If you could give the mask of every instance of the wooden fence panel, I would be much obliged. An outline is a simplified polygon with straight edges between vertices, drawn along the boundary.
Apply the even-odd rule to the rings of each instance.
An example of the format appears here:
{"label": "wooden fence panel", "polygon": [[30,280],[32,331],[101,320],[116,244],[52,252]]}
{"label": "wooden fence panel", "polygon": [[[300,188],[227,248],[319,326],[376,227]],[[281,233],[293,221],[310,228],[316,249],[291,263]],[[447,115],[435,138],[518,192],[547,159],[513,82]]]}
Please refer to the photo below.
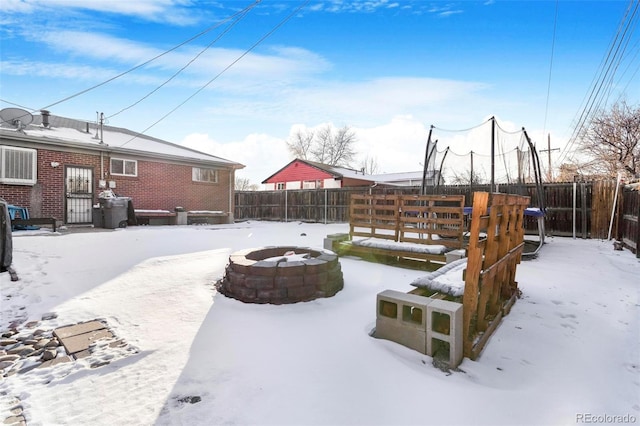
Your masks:
{"label": "wooden fence panel", "polygon": [[638,258],[640,258],[640,191],[623,190],[621,195],[622,201],[620,209],[620,225],[618,235],[618,239],[629,249],[635,253]]}
{"label": "wooden fence panel", "polygon": [[[252,219],[285,221],[294,220],[323,223],[349,223],[350,194],[393,195],[419,195],[420,187],[393,187],[380,185],[372,187],[275,191],[237,192],[235,198],[236,205],[234,214],[237,220]],[[553,183],[544,185],[545,229],[548,235],[559,236],[572,236],[575,228],[576,236],[583,238],[606,238],[607,234],[615,186],[615,182],[597,182],[593,183]],[[438,195],[464,195],[467,205],[471,206],[472,196],[471,190],[489,192],[488,185],[448,185],[444,186],[426,188],[427,194]],[[500,192],[527,196],[531,198],[530,207],[539,207],[537,189],[534,184],[521,184],[519,185],[499,185]],[[524,221],[526,233],[537,234],[537,221],[535,217],[525,216]],[[575,189],[575,224],[574,221],[574,187]]]}

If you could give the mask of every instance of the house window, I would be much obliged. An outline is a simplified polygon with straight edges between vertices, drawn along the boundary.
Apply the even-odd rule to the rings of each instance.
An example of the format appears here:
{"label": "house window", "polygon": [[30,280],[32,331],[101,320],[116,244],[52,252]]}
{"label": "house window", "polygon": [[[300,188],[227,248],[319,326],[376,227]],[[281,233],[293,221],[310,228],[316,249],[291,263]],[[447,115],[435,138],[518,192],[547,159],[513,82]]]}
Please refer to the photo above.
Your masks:
{"label": "house window", "polygon": [[303,185],[302,188],[305,189],[313,189],[320,188],[320,181],[316,180],[312,180],[314,181],[303,181]]}
{"label": "house window", "polygon": [[37,179],[37,151],[33,149],[20,148],[7,146],[0,146],[0,183],[24,185],[32,185],[36,183]]}
{"label": "house window", "polygon": [[113,175],[137,176],[137,160],[128,160],[115,158],[111,158],[110,163],[110,173]]}
{"label": "house window", "polygon": [[203,182],[218,183],[218,170],[215,169],[201,168],[194,167],[192,170],[192,180],[198,182]]}
{"label": "house window", "polygon": [[285,183],[277,183],[276,186],[276,190],[284,190],[285,188]]}

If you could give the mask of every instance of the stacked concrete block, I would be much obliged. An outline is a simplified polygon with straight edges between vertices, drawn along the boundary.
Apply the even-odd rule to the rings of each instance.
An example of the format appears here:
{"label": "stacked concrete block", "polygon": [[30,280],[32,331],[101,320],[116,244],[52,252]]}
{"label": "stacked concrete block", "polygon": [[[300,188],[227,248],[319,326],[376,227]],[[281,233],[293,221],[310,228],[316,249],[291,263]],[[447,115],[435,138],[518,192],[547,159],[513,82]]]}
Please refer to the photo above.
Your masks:
{"label": "stacked concrete block", "polygon": [[[243,250],[230,255],[224,278],[218,283],[218,287],[223,294],[248,303],[271,303],[275,304],[290,303],[312,300],[319,297],[331,297],[343,288],[344,282],[340,264],[336,254],[326,250],[318,250],[301,247],[266,247],[262,248]],[[303,254],[309,257],[293,257],[289,261],[284,253],[292,253],[299,255]]]}
{"label": "stacked concrete block", "polygon": [[334,245],[344,241],[349,241],[349,233],[337,233],[335,234],[328,234],[324,240],[323,245],[324,249],[333,251],[335,249]]}
{"label": "stacked concrete block", "polygon": [[433,356],[437,346],[444,343],[448,344],[449,350],[449,367],[454,368],[458,366],[462,361],[463,357],[463,305],[459,303],[443,300],[433,300],[427,307],[427,355]]}
{"label": "stacked concrete block", "polygon": [[466,250],[464,249],[456,249],[458,250],[453,250],[446,253],[445,254],[446,263],[448,264],[460,259],[465,258],[466,256]]}
{"label": "stacked concrete block", "polygon": [[396,342],[426,355],[433,356],[437,347],[441,345],[448,345],[449,351],[449,368],[455,368],[462,362],[463,354],[463,328],[463,304],[412,294],[391,290],[385,290],[377,295],[376,329],[374,333],[376,337]]}
{"label": "stacked concrete block", "polygon": [[385,290],[377,295],[377,308],[375,337],[390,340],[396,342],[425,354],[427,349],[427,306],[434,301],[427,297],[390,290]]}

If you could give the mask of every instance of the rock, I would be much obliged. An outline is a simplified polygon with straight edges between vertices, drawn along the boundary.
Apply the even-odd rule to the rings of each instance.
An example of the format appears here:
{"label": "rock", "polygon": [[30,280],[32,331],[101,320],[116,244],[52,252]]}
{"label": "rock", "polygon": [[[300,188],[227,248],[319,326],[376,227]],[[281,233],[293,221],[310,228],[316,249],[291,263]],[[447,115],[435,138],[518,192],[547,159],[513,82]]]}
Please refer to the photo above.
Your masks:
{"label": "rock", "polygon": [[22,424],[26,424],[26,420],[24,416],[22,415],[18,415],[16,416],[12,416],[5,419],[3,423],[9,425]]}
{"label": "rock", "polygon": [[9,354],[11,355],[6,355],[0,356],[0,362],[5,361],[10,361],[12,362],[18,360],[16,359],[20,359],[20,356],[16,354]]}
{"label": "rock", "polygon": [[54,349],[48,349],[44,351],[41,358],[44,361],[48,361],[53,359],[56,358],[57,354],[57,351]]}
{"label": "rock", "polygon": [[0,361],[0,370],[3,370],[13,365],[14,363],[14,361],[10,361],[9,360],[5,361]]}
{"label": "rock", "polygon": [[17,354],[21,356],[31,352],[34,350],[33,346],[27,345],[19,345],[17,346],[12,348],[8,350],[8,354]]}
{"label": "rock", "polygon": [[45,348],[54,348],[59,346],[59,341],[55,338],[54,338],[49,341],[49,342],[45,344]]}
{"label": "rock", "polygon": [[31,321],[25,324],[26,329],[27,328],[31,329],[36,327],[39,323],[39,321]]}
{"label": "rock", "polygon": [[201,401],[201,397],[199,396],[188,396],[180,398],[177,400],[182,403],[188,403],[193,404],[197,403]]}
{"label": "rock", "polygon": [[45,348],[47,344],[52,340],[50,339],[40,339],[34,344],[34,348],[37,349]]}
{"label": "rock", "polygon": [[11,408],[10,413],[13,415],[21,415],[23,412],[23,407],[20,405]]}
{"label": "rock", "polygon": [[43,348],[32,351],[24,356],[27,357],[32,357],[39,356],[43,353],[45,349]]}

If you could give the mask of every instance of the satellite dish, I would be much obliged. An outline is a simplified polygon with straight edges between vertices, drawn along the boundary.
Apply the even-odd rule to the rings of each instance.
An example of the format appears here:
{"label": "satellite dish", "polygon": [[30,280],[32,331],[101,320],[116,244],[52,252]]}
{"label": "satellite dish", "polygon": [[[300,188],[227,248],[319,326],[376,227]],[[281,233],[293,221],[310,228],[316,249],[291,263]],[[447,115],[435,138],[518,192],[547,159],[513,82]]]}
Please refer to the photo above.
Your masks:
{"label": "satellite dish", "polygon": [[16,108],[5,108],[0,111],[0,120],[2,123],[6,123],[14,127],[19,130],[21,130],[33,121],[33,115],[27,111],[22,109]]}

